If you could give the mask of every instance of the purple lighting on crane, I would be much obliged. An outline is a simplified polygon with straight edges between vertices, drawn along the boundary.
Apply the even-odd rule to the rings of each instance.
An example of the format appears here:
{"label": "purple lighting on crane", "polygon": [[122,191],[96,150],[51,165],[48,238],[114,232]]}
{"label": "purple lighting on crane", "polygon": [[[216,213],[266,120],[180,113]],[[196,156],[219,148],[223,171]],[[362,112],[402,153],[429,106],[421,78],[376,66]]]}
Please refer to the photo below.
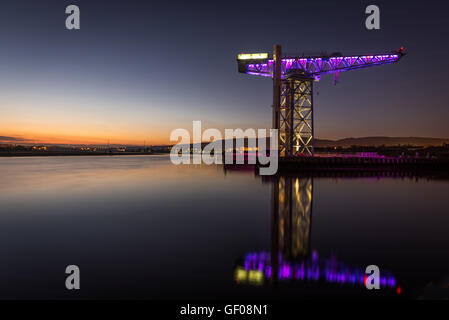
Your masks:
{"label": "purple lighting on crane", "polygon": [[246,72],[246,74],[259,76],[266,77],[272,77],[272,74],[257,72],[248,72],[250,71]]}
{"label": "purple lighting on crane", "polygon": [[[293,58],[283,58],[281,61],[281,69],[283,75],[292,74],[300,74],[317,79],[322,75],[333,73],[343,72],[353,70],[374,66],[388,64],[397,62],[402,56],[402,54],[385,54],[383,55],[372,55],[350,56],[325,57]],[[273,77],[274,59],[269,59],[261,63],[252,63],[246,64],[246,73],[248,74],[269,77]]]}

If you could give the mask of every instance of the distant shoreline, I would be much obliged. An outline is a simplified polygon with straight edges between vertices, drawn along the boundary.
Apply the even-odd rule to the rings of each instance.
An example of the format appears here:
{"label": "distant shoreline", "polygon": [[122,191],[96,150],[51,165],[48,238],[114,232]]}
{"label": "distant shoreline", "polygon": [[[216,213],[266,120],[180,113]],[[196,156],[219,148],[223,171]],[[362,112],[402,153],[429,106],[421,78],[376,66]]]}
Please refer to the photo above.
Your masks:
{"label": "distant shoreline", "polygon": [[55,152],[48,151],[42,152],[33,152],[25,151],[23,152],[0,152],[0,158],[11,157],[36,157],[59,156],[110,156],[133,155],[159,155],[170,154],[166,152],[154,152],[150,153],[138,152],[63,152],[59,151]]}

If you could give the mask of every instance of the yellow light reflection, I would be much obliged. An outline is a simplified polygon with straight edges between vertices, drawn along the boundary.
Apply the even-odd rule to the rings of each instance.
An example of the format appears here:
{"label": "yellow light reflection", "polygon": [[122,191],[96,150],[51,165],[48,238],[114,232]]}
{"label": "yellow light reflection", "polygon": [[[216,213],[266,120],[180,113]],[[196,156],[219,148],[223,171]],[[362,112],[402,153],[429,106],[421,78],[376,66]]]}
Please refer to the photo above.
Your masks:
{"label": "yellow light reflection", "polygon": [[247,271],[243,268],[241,267],[237,267],[235,271],[235,279],[237,283],[248,283],[254,285],[262,285],[264,281],[264,276],[262,272],[257,270],[251,270]]}

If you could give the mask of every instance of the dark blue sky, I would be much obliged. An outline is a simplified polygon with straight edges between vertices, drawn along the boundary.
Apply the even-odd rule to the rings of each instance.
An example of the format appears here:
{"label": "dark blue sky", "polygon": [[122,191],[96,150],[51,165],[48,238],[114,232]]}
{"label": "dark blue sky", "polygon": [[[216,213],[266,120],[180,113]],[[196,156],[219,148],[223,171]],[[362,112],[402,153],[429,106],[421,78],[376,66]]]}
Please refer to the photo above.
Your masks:
{"label": "dark blue sky", "polygon": [[[275,43],[281,44],[285,52],[316,52],[371,53],[388,52],[404,45],[408,54],[400,63],[341,74],[339,84],[334,87],[331,76],[323,77],[315,87],[315,131],[318,138],[334,138],[380,135],[449,137],[449,77],[448,46],[449,24],[449,2],[441,0],[417,1],[286,1],[282,2],[216,1],[170,1],[160,2],[129,0],[62,0],[46,1],[2,0],[0,7],[0,116],[0,135],[31,137],[35,139],[90,140],[111,138],[129,142],[144,140],[156,143],[168,141],[170,130],[180,127],[191,128],[191,120],[202,120],[205,126],[222,128],[269,127],[271,123],[272,81],[237,73],[236,55],[240,52],[269,52]],[[81,31],[65,30],[65,7],[70,4],[79,5],[81,12]],[[377,4],[381,11],[381,31],[365,30],[365,9],[368,4]]]}

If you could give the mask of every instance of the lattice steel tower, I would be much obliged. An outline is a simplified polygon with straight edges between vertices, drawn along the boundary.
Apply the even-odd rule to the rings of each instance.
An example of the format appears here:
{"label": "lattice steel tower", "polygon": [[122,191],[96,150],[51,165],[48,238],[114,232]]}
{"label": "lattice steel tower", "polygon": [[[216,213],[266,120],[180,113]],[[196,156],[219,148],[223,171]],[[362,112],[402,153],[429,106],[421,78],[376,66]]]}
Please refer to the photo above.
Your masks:
{"label": "lattice steel tower", "polygon": [[248,74],[273,78],[273,122],[272,127],[279,130],[279,146],[279,153],[281,157],[295,156],[299,154],[312,156],[314,152],[313,99],[313,82],[318,81],[323,74],[334,74],[334,80],[337,80],[339,72],[342,72],[398,62],[405,55],[403,47],[391,53],[385,54],[344,56],[339,53],[327,55],[304,57],[305,56],[282,57],[281,45],[275,45],[272,58],[267,53],[245,54],[238,54],[238,72]]}

